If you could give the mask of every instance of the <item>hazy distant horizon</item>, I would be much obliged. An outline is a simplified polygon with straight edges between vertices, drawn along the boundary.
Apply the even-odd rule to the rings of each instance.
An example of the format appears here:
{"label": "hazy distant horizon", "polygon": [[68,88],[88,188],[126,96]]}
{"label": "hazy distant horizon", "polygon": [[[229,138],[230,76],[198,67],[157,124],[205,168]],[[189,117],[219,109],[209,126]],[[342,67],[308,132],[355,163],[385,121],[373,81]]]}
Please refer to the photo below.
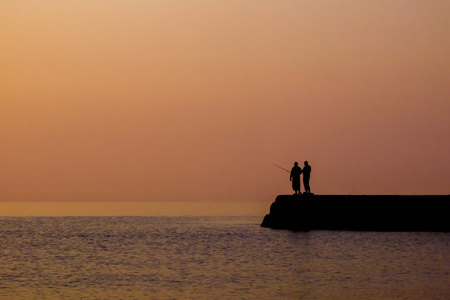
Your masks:
{"label": "hazy distant horizon", "polygon": [[[15,201],[0,201],[0,217],[52,217],[75,216],[258,216],[262,217],[269,213],[271,206],[277,195],[273,197],[267,197],[261,201],[234,201],[232,200],[224,202],[204,201],[185,201],[181,202],[176,200],[167,202],[161,201],[142,201],[138,202],[122,201],[104,201],[100,202],[86,201],[71,201],[67,202],[59,201],[45,202]],[[314,201],[314,197],[301,197],[297,201]]]}
{"label": "hazy distant horizon", "polygon": [[30,216],[37,217],[87,216],[262,216],[269,213],[271,202],[233,202],[228,202],[128,202],[0,202],[0,217],[26,217]]}

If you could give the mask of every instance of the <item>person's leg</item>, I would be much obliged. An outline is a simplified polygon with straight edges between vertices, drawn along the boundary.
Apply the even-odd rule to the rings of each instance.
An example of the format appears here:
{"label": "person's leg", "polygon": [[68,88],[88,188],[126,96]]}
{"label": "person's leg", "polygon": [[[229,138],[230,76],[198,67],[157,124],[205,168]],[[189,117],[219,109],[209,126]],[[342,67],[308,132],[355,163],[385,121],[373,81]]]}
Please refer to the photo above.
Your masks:
{"label": "person's leg", "polygon": [[303,183],[304,183],[305,191],[306,193],[310,193],[309,178],[304,178]]}

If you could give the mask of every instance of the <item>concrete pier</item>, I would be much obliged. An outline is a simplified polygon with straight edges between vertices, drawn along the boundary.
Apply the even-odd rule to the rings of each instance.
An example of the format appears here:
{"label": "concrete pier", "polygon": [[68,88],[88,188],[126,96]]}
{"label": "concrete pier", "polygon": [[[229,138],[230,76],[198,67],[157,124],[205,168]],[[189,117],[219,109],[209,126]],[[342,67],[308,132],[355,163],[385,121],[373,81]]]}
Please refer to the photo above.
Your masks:
{"label": "concrete pier", "polygon": [[271,205],[269,214],[265,216],[261,226],[276,229],[285,229],[297,231],[320,230],[382,231],[417,231],[440,232],[450,232],[450,211],[447,207],[450,203],[450,195],[420,195],[416,196],[410,195],[279,195]]}

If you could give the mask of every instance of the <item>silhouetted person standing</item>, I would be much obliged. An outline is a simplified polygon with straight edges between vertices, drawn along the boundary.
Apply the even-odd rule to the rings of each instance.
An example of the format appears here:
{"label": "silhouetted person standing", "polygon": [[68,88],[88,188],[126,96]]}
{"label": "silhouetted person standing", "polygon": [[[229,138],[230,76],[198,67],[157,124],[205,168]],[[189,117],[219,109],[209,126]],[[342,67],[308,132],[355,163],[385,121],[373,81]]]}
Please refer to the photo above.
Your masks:
{"label": "silhouetted person standing", "polygon": [[311,170],[311,166],[307,163],[309,162],[307,161],[304,162],[304,167],[302,173],[303,171],[303,181],[305,189],[305,193],[310,193],[310,188],[309,183]]}
{"label": "silhouetted person standing", "polygon": [[295,194],[300,194],[300,176],[302,172],[301,168],[298,166],[298,162],[295,162],[290,174],[290,181],[292,181],[292,187],[295,192]]}

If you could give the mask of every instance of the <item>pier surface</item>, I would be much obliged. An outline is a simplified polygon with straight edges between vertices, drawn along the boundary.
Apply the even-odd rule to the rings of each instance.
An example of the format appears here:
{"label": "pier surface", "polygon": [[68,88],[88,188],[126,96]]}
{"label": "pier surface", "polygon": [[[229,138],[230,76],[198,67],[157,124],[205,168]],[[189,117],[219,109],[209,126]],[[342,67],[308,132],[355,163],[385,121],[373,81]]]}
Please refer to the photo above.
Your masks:
{"label": "pier surface", "polygon": [[271,205],[269,214],[265,216],[261,226],[276,229],[285,229],[297,231],[322,230],[383,231],[417,231],[440,232],[450,232],[450,219],[448,207],[450,203],[450,195],[326,195],[279,195]]}

